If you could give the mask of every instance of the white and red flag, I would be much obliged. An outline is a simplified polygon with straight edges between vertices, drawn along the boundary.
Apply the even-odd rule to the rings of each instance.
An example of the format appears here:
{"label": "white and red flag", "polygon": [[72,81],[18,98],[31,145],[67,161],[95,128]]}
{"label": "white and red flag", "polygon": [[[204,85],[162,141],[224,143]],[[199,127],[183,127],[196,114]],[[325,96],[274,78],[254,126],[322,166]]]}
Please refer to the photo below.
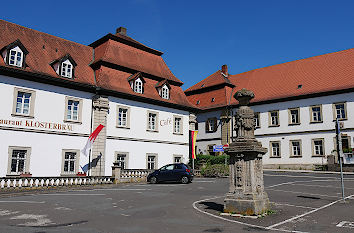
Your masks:
{"label": "white and red flag", "polygon": [[88,156],[90,149],[91,149],[94,142],[100,132],[103,128],[104,126],[100,124],[91,134],[89,137],[87,142],[85,146],[81,151],[86,157]]}

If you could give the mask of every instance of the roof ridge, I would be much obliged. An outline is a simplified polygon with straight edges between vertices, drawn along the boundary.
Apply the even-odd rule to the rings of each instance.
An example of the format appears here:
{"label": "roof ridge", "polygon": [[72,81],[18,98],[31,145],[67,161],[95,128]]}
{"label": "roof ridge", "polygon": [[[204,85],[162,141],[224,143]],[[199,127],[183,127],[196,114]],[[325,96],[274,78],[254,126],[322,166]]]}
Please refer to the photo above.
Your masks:
{"label": "roof ridge", "polygon": [[2,21],[8,24],[11,24],[15,26],[20,27],[27,30],[32,31],[36,33],[44,34],[44,35],[58,39],[69,42],[77,44],[81,46],[87,47],[91,47],[87,45],[86,45],[73,41],[66,39],[44,32],[34,29],[18,24],[14,23],[1,19],[0,20],[1,21]]}

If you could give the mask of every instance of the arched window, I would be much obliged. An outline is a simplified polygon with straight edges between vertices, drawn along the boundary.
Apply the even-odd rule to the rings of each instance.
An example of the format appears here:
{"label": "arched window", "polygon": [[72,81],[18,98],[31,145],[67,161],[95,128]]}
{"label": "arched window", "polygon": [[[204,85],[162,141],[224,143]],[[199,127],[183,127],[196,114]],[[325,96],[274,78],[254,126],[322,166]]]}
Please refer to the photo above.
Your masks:
{"label": "arched window", "polygon": [[134,83],[134,92],[139,93],[143,93],[143,84],[140,78],[139,78],[135,80]]}
{"label": "arched window", "polygon": [[161,97],[165,99],[169,99],[169,89],[165,84],[161,89]]}
{"label": "arched window", "polygon": [[9,51],[9,65],[15,66],[18,67],[22,67],[23,63],[23,53],[19,46],[17,46],[15,47]]}

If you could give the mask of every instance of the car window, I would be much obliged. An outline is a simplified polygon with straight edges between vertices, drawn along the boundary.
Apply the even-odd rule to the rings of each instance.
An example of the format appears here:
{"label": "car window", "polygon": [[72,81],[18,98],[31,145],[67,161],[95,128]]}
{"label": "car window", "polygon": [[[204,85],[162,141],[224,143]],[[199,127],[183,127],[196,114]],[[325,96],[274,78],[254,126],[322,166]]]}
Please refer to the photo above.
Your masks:
{"label": "car window", "polygon": [[183,169],[183,168],[182,164],[176,164],[175,167],[175,169]]}
{"label": "car window", "polygon": [[169,165],[165,167],[165,170],[173,170],[174,166],[175,165]]}

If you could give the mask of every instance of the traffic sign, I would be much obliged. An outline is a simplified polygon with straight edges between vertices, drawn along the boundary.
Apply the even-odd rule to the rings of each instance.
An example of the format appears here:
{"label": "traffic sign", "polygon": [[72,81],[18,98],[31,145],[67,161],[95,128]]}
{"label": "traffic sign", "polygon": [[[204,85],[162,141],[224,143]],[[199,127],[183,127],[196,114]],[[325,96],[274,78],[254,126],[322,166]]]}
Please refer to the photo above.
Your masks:
{"label": "traffic sign", "polygon": [[213,152],[224,152],[224,150],[223,145],[214,145],[213,148]]}

